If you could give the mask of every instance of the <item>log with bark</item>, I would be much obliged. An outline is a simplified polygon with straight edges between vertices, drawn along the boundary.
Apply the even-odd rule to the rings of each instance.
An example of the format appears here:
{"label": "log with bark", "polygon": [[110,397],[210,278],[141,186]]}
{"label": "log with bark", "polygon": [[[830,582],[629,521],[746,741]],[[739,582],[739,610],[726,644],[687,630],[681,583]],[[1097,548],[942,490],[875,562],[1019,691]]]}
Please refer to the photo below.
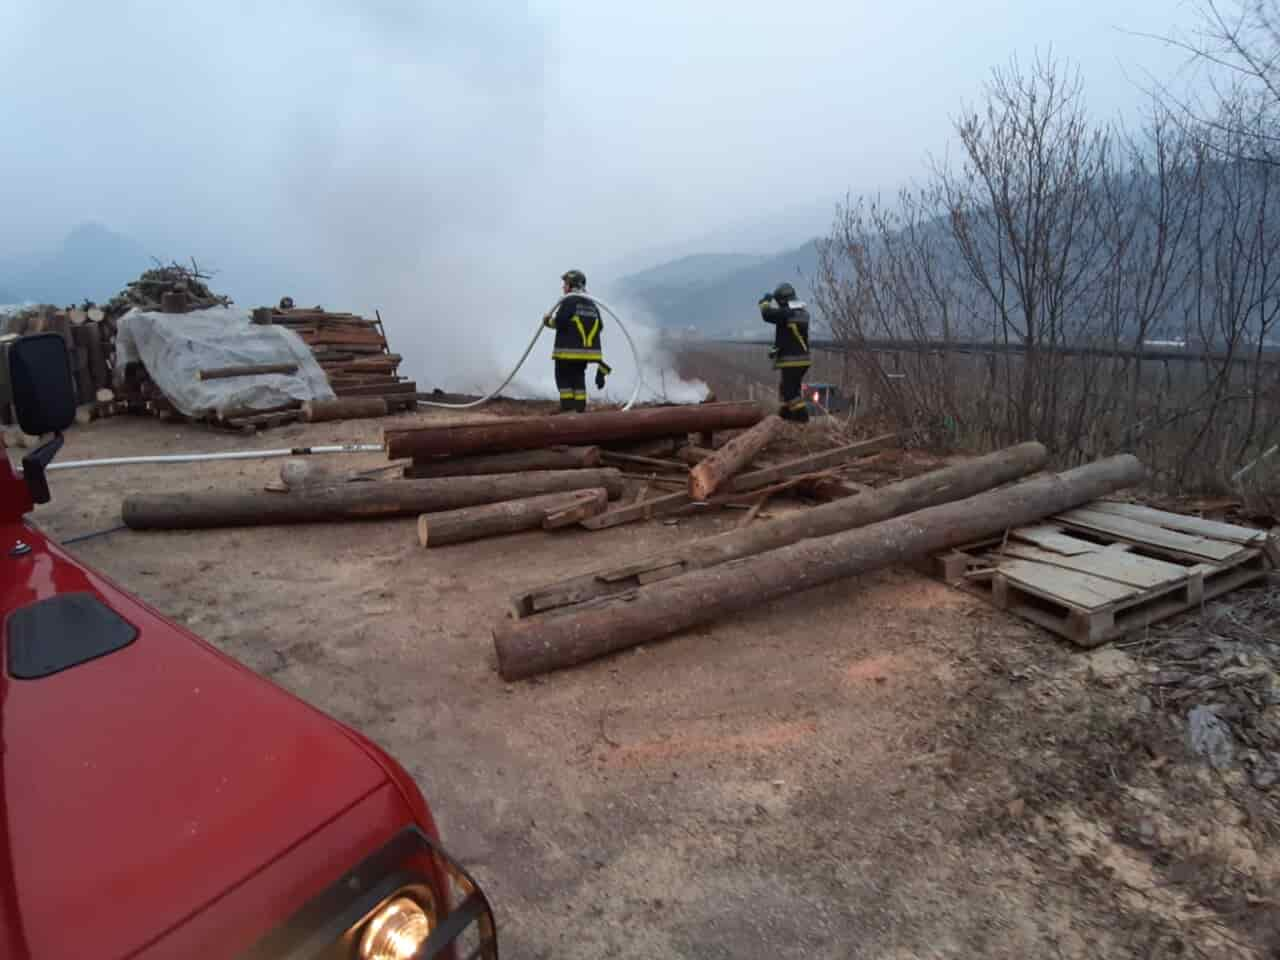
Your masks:
{"label": "log with bark", "polygon": [[754,426],[738,435],[699,463],[689,472],[689,494],[694,500],[707,501],[785,430],[785,422],[775,414],[767,417]]}
{"label": "log with bark", "polygon": [[1141,482],[1146,472],[1136,457],[1122,455],[946,504],[931,507],[857,529],[801,541],[740,560],[663,581],[594,604],[523,620],[509,620],[495,627],[494,640],[501,675],[508,680],[524,678],[582,662],[675,633],[793,593],[997,535],[1010,528],[1030,523]]}
{"label": "log with bark", "polygon": [[88,370],[93,381],[93,388],[100,390],[111,385],[111,372],[106,364],[106,348],[102,342],[102,329],[100,324],[84,324],[76,335],[78,342],[82,344],[88,356]]}
{"label": "log with bark", "polygon": [[302,420],[309,423],[351,419],[364,419],[386,417],[390,411],[386,399],[379,397],[351,397],[332,400],[310,400],[302,402],[301,413]]}
{"label": "log with bark", "polygon": [[576,507],[594,507],[602,510],[608,499],[608,491],[604,488],[592,488],[569,493],[553,493],[423,515],[418,518],[418,538],[422,546],[431,548],[520,532],[543,527],[549,518]]}
{"label": "log with bark", "polygon": [[614,568],[595,571],[522,592],[511,599],[514,616],[523,617],[624,592],[641,585],[758,554],[802,540],[864,526],[920,509],[969,497],[1040,470],[1048,460],[1044,446],[1034,442],[1022,444],[918,477],[790,515],[770,522],[705,538]]}
{"label": "log with bark", "polygon": [[617,470],[604,468],[591,470],[545,471],[507,475],[447,478],[431,480],[396,480],[349,484],[282,496],[258,493],[205,493],[143,494],[126,497],[121,511],[125,524],[134,530],[186,529],[359,520],[374,520],[430,513],[548,493],[604,487],[612,498],[620,497],[624,484]]}
{"label": "log with bark", "polygon": [[602,463],[599,447],[567,447],[562,448],[456,458],[445,458],[428,461],[417,461],[404,469],[404,477],[412,479],[424,479],[444,477],[513,473],[535,470],[560,470],[598,467]]}
{"label": "log with bark", "polygon": [[198,370],[197,379],[202,381],[274,374],[283,374],[287,375],[296,374],[298,370],[298,365],[290,363],[266,364],[231,366]]}
{"label": "log with bark", "polygon": [[764,416],[761,408],[754,403],[720,403],[672,406],[531,418],[513,418],[483,422],[470,422],[426,427],[391,429],[384,432],[389,457],[422,459],[438,455],[461,455],[504,452],[560,445],[597,445],[616,440],[653,438],[712,429],[739,429],[752,426]]}

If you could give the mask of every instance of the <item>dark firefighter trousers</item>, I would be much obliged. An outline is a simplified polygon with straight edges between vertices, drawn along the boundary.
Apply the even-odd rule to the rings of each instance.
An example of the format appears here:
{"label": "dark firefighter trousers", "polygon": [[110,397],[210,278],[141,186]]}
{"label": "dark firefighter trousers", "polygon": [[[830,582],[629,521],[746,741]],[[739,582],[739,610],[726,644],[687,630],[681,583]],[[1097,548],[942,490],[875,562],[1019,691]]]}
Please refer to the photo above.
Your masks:
{"label": "dark firefighter trousers", "polygon": [[560,399],[560,410],[565,411],[585,412],[587,405],[586,372],[588,363],[584,361],[561,360],[557,358],[554,362],[555,377]]}
{"label": "dark firefighter trousers", "polygon": [[781,419],[807,423],[809,416],[806,400],[801,394],[804,377],[808,369],[807,367],[784,367],[779,370],[780,376],[780,387],[779,392],[782,403]]}

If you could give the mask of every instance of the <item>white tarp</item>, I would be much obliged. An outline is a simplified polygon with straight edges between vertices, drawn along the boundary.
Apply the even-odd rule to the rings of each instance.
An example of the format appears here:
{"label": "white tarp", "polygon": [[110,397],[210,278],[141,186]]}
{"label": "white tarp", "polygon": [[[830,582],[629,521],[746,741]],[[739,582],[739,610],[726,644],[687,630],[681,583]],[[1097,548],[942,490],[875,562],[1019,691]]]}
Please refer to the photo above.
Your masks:
{"label": "white tarp", "polygon": [[[306,344],[292,331],[281,326],[252,324],[249,311],[231,307],[217,307],[178,314],[131,310],[119,320],[116,341],[116,370],[123,370],[126,363],[139,362],[181,414],[192,418],[269,409],[294,401],[335,399],[326,376]],[[201,381],[197,371],[224,367],[266,364],[296,364],[298,373],[259,375]]]}

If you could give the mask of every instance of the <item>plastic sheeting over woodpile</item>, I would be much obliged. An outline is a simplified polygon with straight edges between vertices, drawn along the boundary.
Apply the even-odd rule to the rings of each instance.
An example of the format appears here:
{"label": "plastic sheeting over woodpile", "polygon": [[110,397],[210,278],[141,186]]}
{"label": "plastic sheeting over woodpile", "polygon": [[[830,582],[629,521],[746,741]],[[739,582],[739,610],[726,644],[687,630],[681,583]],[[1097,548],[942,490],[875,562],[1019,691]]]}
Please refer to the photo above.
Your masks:
{"label": "plastic sheeting over woodpile", "polygon": [[[120,319],[116,343],[116,369],[124,369],[128,363],[140,362],[154,382],[179,412],[193,420],[277,409],[292,401],[329,400],[336,398],[310,348],[296,334],[284,327],[253,325],[249,312],[235,308],[216,307],[184,313],[164,313],[133,309]],[[263,374],[207,380],[200,379],[199,370],[269,364],[294,365],[298,369],[292,374]]]}

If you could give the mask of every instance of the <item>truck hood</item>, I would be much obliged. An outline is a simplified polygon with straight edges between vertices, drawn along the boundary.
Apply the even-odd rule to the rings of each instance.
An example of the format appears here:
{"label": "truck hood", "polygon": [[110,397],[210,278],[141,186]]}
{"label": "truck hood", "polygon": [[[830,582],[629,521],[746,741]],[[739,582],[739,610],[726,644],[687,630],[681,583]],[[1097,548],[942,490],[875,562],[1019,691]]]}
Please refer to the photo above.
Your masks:
{"label": "truck hood", "polygon": [[[0,956],[128,956],[194,915],[387,781],[385,772],[352,736],[330,719],[245,669],[77,562],[28,526],[0,524],[0,613],[5,617],[33,602],[67,592],[92,593],[137,629],[136,639],[121,650],[39,679],[14,679],[5,661],[0,683]],[[33,549],[15,558],[9,549],[19,538]]]}

